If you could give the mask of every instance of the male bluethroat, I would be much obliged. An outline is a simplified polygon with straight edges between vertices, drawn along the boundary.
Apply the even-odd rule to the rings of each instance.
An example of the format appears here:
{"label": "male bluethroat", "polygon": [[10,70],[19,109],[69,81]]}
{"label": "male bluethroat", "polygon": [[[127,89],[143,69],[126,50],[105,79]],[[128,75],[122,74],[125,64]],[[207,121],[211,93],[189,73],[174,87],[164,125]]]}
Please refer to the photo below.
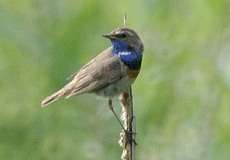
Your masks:
{"label": "male bluethroat", "polygon": [[41,104],[43,108],[44,107],[62,97],[68,98],[74,95],[77,95],[85,93],[95,93],[102,96],[109,98],[109,104],[110,108],[118,119],[112,107],[112,97],[120,94],[125,91],[127,91],[138,75],[141,67],[142,58],[142,54],[144,49],[143,44],[140,38],[134,30],[124,27],[113,30],[110,34],[105,34],[102,36],[111,40],[112,46],[106,49],[82,67],[79,71],[72,75],[72,80],[62,88],[56,92],[44,99]]}

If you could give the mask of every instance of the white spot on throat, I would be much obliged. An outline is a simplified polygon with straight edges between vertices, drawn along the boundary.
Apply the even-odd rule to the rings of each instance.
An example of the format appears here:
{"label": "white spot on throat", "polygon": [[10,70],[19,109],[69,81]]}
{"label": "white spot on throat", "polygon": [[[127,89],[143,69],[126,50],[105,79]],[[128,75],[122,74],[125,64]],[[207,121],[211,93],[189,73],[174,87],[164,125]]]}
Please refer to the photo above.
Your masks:
{"label": "white spot on throat", "polygon": [[126,52],[119,52],[118,54],[119,58],[121,56],[125,56],[133,54],[130,52],[124,51]]}

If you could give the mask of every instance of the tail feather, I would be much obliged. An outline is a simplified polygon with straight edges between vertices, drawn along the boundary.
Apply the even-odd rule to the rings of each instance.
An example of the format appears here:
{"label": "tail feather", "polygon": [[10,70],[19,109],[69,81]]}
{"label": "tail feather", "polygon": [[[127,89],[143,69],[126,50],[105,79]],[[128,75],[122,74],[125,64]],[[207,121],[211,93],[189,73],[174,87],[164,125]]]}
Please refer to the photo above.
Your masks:
{"label": "tail feather", "polygon": [[78,95],[83,93],[86,91],[83,88],[86,86],[84,85],[75,85],[79,83],[78,82],[77,80],[72,80],[71,82],[67,84],[62,88],[56,92],[46,98],[41,102],[41,106],[44,107],[45,107],[54,102],[58,100],[59,98],[64,97],[68,98],[74,95]]}
{"label": "tail feather", "polygon": [[49,104],[54,102],[58,100],[60,98],[66,95],[67,94],[67,90],[64,88],[63,88],[59,90],[46,98],[41,102],[41,106],[44,107],[48,106]]}

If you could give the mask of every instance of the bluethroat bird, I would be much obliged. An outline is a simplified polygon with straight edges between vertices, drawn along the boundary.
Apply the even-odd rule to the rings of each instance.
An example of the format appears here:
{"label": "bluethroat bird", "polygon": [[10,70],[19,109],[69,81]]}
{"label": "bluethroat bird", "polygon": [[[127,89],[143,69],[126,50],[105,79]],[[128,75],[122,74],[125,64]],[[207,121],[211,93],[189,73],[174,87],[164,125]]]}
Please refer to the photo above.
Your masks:
{"label": "bluethroat bird", "polygon": [[115,113],[112,106],[112,97],[116,96],[127,90],[135,80],[139,73],[141,66],[142,59],[142,55],[144,48],[143,44],[140,38],[137,33],[133,30],[125,27],[121,27],[116,29],[109,33],[102,36],[111,40],[112,46],[106,49],[86,64],[77,72],[72,75],[72,80],[62,88],[56,92],[44,99],[41,104],[43,108],[44,107],[57,100],[62,97],[68,98],[74,95],[79,95],[85,93],[95,93],[98,95],[106,97],[109,99],[109,105],[111,110],[118,120],[118,117]]}

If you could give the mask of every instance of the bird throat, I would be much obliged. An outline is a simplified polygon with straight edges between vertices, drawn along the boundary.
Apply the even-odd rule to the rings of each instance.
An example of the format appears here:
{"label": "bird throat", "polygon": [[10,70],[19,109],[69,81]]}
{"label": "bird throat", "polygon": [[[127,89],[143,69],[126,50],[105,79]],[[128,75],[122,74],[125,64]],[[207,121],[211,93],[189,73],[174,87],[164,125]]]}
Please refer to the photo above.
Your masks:
{"label": "bird throat", "polygon": [[112,51],[113,54],[118,56],[125,65],[129,67],[129,69],[135,70],[139,70],[141,66],[142,59],[142,55],[140,51],[137,51],[129,46],[126,42],[118,40],[113,40],[115,41],[112,41],[113,50]]}

